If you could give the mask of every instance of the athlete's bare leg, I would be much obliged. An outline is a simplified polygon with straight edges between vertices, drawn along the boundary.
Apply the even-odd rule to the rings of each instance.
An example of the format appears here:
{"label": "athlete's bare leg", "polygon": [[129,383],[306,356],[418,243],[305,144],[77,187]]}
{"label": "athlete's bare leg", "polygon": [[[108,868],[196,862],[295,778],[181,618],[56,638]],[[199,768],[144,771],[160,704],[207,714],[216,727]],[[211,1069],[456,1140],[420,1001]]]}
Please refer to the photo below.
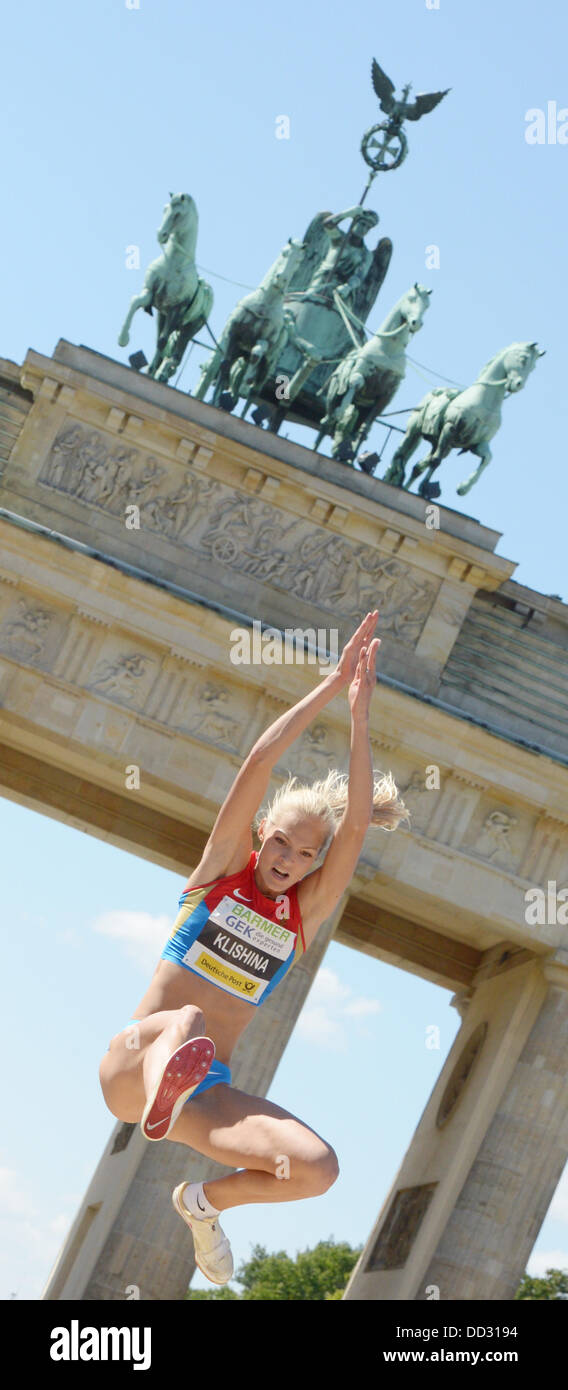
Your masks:
{"label": "athlete's bare leg", "polygon": [[205,1021],[202,1013],[196,1006],[187,1005],[180,1009],[159,1012],[132,1024],[113,1038],[99,1068],[99,1075],[106,1104],[116,1117],[130,1123],[140,1120],[147,1101],[169,1056],[183,1043],[191,1037],[206,1036]]}
{"label": "athlete's bare leg", "polygon": [[[335,1152],[315,1131],[285,1110],[271,1102],[219,1083],[187,1103],[166,1140],[187,1145],[205,1156],[243,1171],[205,1183],[205,1196],[219,1211],[242,1204],[298,1200],[325,1192],[337,1178],[338,1166]],[[192,1005],[182,1009],[155,1013],[115,1035],[101,1063],[99,1073],[105,1101],[112,1113],[125,1122],[139,1122],[150,1092],[166,1059],[186,1038],[208,1034],[202,1012]]]}
{"label": "athlete's bare leg", "polygon": [[222,1178],[205,1182],[204,1191],[207,1198],[219,1211],[235,1206],[253,1203],[275,1203],[322,1195],[335,1181],[339,1172],[337,1157],[330,1145],[310,1127],[286,1110],[263,1098],[255,1097],[221,1083],[204,1092],[186,1105],[168,1136],[169,1141],[180,1142],[225,1165],[243,1170]]}

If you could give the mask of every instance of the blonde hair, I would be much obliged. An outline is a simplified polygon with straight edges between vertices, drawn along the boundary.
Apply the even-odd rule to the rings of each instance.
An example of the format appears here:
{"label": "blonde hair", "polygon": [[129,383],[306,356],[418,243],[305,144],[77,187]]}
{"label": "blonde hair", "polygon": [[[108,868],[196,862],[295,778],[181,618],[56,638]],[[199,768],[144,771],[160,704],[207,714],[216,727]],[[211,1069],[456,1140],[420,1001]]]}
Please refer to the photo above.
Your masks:
{"label": "blonde hair", "polygon": [[[298,815],[318,817],[324,824],[327,832],[320,853],[327,850],[347,806],[349,779],[348,775],[332,768],[325,778],[311,784],[301,783],[296,776],[289,774],[287,782],[278,789],[267,805],[258,811],[253,823],[257,830],[263,818],[275,825],[282,811],[291,809],[297,811]],[[410,821],[410,815],[399,795],[392,773],[376,774],[373,768],[373,803],[370,824],[389,831],[394,831],[403,820]]]}

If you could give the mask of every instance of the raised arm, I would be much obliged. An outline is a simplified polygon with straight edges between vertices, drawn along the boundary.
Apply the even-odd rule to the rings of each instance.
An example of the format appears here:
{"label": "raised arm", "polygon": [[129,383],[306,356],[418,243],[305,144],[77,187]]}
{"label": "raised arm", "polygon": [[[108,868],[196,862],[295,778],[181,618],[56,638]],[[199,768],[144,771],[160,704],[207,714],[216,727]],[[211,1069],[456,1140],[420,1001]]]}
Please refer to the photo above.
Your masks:
{"label": "raised arm", "polygon": [[377,609],[366,616],[344,649],[337,667],[324,678],[315,689],[282,715],[258,738],[243,764],[221,807],[203,854],[200,870],[207,869],[213,878],[219,872],[227,872],[229,864],[245,863],[252,848],[252,821],[266,793],[274,766],[288,748],[309,725],[314,717],[349,683],[363,647],[376,625]]}
{"label": "raised arm", "polygon": [[362,646],[353,679],[349,688],[349,700],[351,711],[351,735],[347,806],[338,825],[322,866],[306,877],[298,888],[298,896],[307,946],[312,940],[321,924],[330,916],[349,884],[355,870],[372,816],[374,783],[371,749],[369,737],[369,713],[371,697],[376,686],[376,656],[381,639],[374,638],[368,648]]}
{"label": "raised arm", "polygon": [[360,205],[356,205],[337,214],[328,216],[323,223],[324,228],[328,231],[338,226],[339,223],[348,217],[352,218],[355,223],[360,222],[361,217],[365,217],[365,210]]}
{"label": "raised arm", "polygon": [[309,725],[314,717],[332,698],[349,684],[356,669],[360,653],[369,640],[377,621],[378,609],[367,615],[343,650],[340,660],[335,670],[325,677],[318,686],[288,711],[278,718],[256,742],[251,752],[273,767],[287,749]]}

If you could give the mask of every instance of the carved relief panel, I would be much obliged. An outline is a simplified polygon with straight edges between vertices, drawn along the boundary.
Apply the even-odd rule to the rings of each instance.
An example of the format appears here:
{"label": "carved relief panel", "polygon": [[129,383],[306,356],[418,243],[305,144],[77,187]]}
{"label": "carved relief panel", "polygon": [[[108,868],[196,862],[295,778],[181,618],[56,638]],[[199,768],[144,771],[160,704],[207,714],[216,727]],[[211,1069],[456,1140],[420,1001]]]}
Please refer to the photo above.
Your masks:
{"label": "carved relief panel", "polygon": [[342,641],[367,608],[380,607],[381,630],[408,648],[416,646],[441,584],[401,559],[333,533],[301,517],[294,516],[258,497],[240,494],[232,488],[173,462],[169,464],[95,428],[67,422],[56,438],[38,479],[42,486],[66,493],[77,501],[125,520],[126,509],[134,504],[139,508],[139,528],[201,553],[208,560],[334,613],[339,622]]}
{"label": "carved relief panel", "polygon": [[437,1187],[437,1181],[398,1190],[393,1196],[379,1233],[372,1247],[365,1266],[365,1272],[400,1269],[405,1265]]}
{"label": "carved relief panel", "polygon": [[229,752],[236,753],[240,752],[241,734],[241,721],[234,717],[237,706],[234,695],[227,686],[215,679],[206,679],[202,677],[187,692],[185,700],[180,703],[173,717],[178,728],[202,741],[216,744]]}
{"label": "carved relief panel", "polygon": [[86,681],[86,688],[92,692],[139,711],[143,710],[148,695],[160,665],[159,658],[155,655],[139,650],[119,637],[110,637],[107,641]]}
{"label": "carved relief panel", "polygon": [[20,663],[50,669],[66,626],[67,618],[65,614],[29,596],[20,595],[7,602],[0,620],[0,651]]}
{"label": "carved relief panel", "polygon": [[397,784],[403,801],[409,812],[411,819],[406,828],[415,833],[427,833],[429,824],[436,809],[443,791],[443,782],[439,787],[428,784],[430,780],[427,775],[425,767],[414,767],[409,778],[406,772]]}
{"label": "carved relief panel", "polygon": [[287,750],[277,767],[278,772],[290,773],[311,782],[324,779],[331,768],[336,768],[340,771],[348,771],[349,747],[347,739],[343,740],[321,720],[317,720],[305,731],[291,748]]}
{"label": "carved relief panel", "polygon": [[491,800],[487,797],[482,797],[469,825],[460,847],[466,852],[510,873],[517,874],[532,832],[534,820],[529,813]]}
{"label": "carved relief panel", "polygon": [[64,492],[73,498],[124,520],[127,508],[135,504],[139,509],[140,529],[147,528],[176,541],[184,539],[205,516],[218,487],[214,480],[198,476],[189,469],[166,463],[119,439],[83,425],[67,423],[57,436],[45,461],[38,481],[45,486]]}

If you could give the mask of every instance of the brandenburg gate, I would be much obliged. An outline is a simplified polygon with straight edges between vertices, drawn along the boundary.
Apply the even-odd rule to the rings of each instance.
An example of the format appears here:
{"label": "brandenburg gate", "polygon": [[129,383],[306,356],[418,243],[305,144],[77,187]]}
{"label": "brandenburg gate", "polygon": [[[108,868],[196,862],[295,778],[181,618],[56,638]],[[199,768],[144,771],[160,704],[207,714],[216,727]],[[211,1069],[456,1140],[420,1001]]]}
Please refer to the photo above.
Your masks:
{"label": "brandenburg gate", "polygon": [[[331,939],[407,970],[448,990],[462,1024],[389,1191],[376,1193],[377,1217],[344,1297],[357,1300],[511,1300],[568,1157],[568,605],[514,581],[515,562],[495,554],[500,535],[474,519],[305,448],[92,351],[61,340],[50,359],[30,349],[23,364],[0,359],[0,700],[2,794],[186,876],[195,866],[235,772],[261,730],[320,679],[310,663],[236,665],[230,661],[231,632],[259,620],[275,628],[338,629],[340,647],[367,608],[379,607],[380,671],[371,729],[374,766],[392,770],[413,818],[393,836],[370,833],[348,893],[293,974],[250,1025],[236,1052],[235,1085],[265,1095]],[[135,1125],[116,1123],[45,1290],[46,1300],[122,1300],[135,1285],[144,1300],[182,1299],[193,1271],[191,1239],[171,1207],[170,1190],[182,1178],[214,1176],[222,1170],[179,1146],[148,1144]],[[291,770],[310,780],[349,762],[348,710],[337,701],[277,767],[273,787]],[[375,1103],[382,1105],[379,1067]]]}

